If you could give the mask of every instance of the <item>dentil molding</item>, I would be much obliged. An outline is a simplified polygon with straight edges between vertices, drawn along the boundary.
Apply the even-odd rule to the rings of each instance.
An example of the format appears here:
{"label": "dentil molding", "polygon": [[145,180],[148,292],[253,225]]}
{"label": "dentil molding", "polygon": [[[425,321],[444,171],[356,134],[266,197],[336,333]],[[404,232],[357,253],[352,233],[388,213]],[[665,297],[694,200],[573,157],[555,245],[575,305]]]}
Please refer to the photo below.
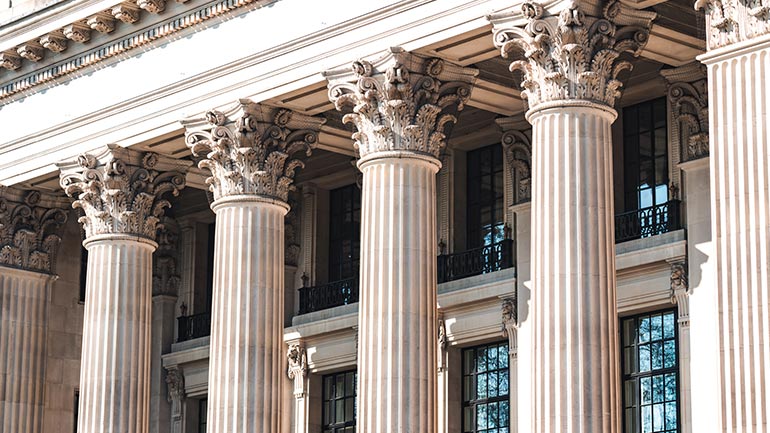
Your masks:
{"label": "dentil molding", "polygon": [[0,186],[0,265],[8,266],[50,274],[55,273],[56,254],[61,238],[58,232],[61,227],[67,220],[67,214],[64,209],[65,202],[52,196],[44,195],[37,191],[29,191],[25,193]]}
{"label": "dentil molding", "polygon": [[552,14],[538,3],[526,2],[522,5],[522,13],[526,18],[523,25],[510,14],[489,16],[494,26],[493,32],[494,44],[500,49],[503,58],[516,58],[510,65],[510,71],[523,73],[522,96],[528,100],[530,109],[534,110],[543,104],[570,100],[587,101],[613,107],[620,94],[621,82],[617,77],[623,70],[631,70],[631,62],[619,59],[622,53],[628,52],[635,56],[640,55],[649,38],[651,23],[657,14],[652,12],[636,10],[626,6],[617,1],[606,1],[598,8],[573,0],[567,8]]}
{"label": "dentil molding", "polygon": [[457,120],[457,114],[463,109],[469,98],[478,73],[477,69],[461,67],[437,58],[428,58],[407,52],[399,48],[392,48],[375,61],[357,60],[347,69],[323,72],[328,81],[328,93],[337,110],[343,111],[348,108],[352,111],[343,117],[343,122],[355,124],[357,131],[351,136],[355,141],[354,146],[360,158],[383,151],[408,151],[439,158],[446,145],[448,130]]}
{"label": "dentil molding", "polygon": [[185,174],[192,162],[178,160],[152,153],[141,152],[120,147],[116,145],[109,145],[99,154],[82,154],[74,161],[58,164],[61,171],[60,183],[66,194],[75,198],[73,207],[83,209],[85,215],[78,220],[83,224],[87,239],[99,235],[121,234],[139,236],[155,241],[157,228],[165,209],[170,206],[170,202],[162,197],[168,192],[176,196],[185,185]]}
{"label": "dentil molding", "polygon": [[210,171],[211,175],[206,181],[213,193],[215,201],[225,197],[241,195],[252,195],[287,202],[289,191],[294,188],[293,182],[296,169],[304,167],[304,163],[294,156],[300,153],[310,156],[318,141],[318,133],[326,119],[311,116],[242,99],[230,109],[224,112],[214,110],[207,112],[203,118],[188,119],[182,122],[186,129],[186,143],[196,157],[201,157],[198,167]]}

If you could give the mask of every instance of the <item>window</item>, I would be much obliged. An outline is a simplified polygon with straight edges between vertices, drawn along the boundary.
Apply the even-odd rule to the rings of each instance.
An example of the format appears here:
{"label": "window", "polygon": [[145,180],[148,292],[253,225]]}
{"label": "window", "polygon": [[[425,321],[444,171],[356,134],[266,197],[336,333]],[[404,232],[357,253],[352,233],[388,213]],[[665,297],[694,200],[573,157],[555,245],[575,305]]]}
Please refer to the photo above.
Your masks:
{"label": "window", "polygon": [[472,249],[490,245],[504,240],[504,187],[502,147],[499,143],[468,152],[467,157],[467,248]]}
{"label": "window", "polygon": [[665,97],[628,107],[623,109],[624,161],[625,188],[624,193],[625,207],[628,211],[646,208],[668,202],[668,182],[667,110]]}
{"label": "window", "polygon": [[509,356],[507,343],[497,343],[463,350],[463,433],[507,433],[509,429],[510,404],[509,399],[509,375],[508,366]]}
{"label": "window", "polygon": [[79,302],[85,302],[86,296],[87,270],[88,256],[88,250],[84,247],[81,246],[80,276],[79,298]]}
{"label": "window", "polygon": [[207,421],[207,398],[199,399],[198,426],[198,433],[206,433]]}
{"label": "window", "polygon": [[353,184],[330,191],[330,216],[329,251],[329,273],[328,278],[330,282],[357,277],[359,272],[361,203],[361,193],[357,185]]}
{"label": "window", "polygon": [[679,432],[678,411],[678,360],[676,316],[674,310],[650,313],[622,319],[624,433],[675,433]]}
{"label": "window", "polygon": [[357,411],[356,396],[356,385],[357,375],[355,370],[323,376],[323,433],[354,433],[356,429],[356,415]]}

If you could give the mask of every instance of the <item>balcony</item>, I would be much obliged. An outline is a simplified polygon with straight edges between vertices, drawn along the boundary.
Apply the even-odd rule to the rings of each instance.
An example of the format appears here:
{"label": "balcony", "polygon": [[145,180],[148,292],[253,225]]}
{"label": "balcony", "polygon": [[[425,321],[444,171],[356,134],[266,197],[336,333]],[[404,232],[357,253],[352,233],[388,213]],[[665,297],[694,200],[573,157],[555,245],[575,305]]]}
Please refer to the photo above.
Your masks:
{"label": "balcony", "polygon": [[299,314],[303,314],[348,304],[358,302],[359,288],[358,277],[350,278],[312,287],[303,287],[299,289],[300,299]]}
{"label": "balcony", "polygon": [[178,324],[178,337],[177,342],[181,342],[203,337],[209,336],[211,328],[211,316],[209,312],[185,316],[181,316],[177,318]]}
{"label": "balcony", "polygon": [[437,257],[437,276],[439,284],[468,277],[492,272],[513,267],[513,263],[514,241],[510,239],[505,239],[494,244],[454,254],[442,254]]}
{"label": "balcony", "polygon": [[616,243],[620,243],[628,241],[657,235],[681,229],[681,219],[680,214],[681,204],[681,200],[671,200],[665,203],[615,215],[615,237]]}

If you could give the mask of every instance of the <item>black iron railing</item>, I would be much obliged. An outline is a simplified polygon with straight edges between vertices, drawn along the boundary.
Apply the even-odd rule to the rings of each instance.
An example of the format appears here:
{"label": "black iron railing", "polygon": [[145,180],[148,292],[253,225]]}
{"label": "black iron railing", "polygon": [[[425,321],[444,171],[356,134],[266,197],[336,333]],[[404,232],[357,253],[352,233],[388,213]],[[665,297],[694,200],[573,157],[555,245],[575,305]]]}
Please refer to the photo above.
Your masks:
{"label": "black iron railing", "polygon": [[178,323],[178,337],[177,342],[181,342],[211,335],[210,334],[211,328],[211,317],[209,312],[185,316],[177,317]]}
{"label": "black iron railing", "polygon": [[354,277],[346,279],[312,287],[303,287],[299,289],[300,298],[299,315],[357,302],[359,298],[359,290],[358,277]]}
{"label": "black iron railing", "polygon": [[656,235],[677,230],[681,228],[680,208],[681,204],[681,200],[671,200],[665,203],[615,215],[615,237],[616,243],[620,243],[632,240]]}
{"label": "black iron railing", "polygon": [[454,254],[442,254],[437,257],[437,273],[438,283],[442,283],[472,276],[496,271],[513,267],[513,249],[514,241],[510,239],[506,239],[497,243],[490,245]]}

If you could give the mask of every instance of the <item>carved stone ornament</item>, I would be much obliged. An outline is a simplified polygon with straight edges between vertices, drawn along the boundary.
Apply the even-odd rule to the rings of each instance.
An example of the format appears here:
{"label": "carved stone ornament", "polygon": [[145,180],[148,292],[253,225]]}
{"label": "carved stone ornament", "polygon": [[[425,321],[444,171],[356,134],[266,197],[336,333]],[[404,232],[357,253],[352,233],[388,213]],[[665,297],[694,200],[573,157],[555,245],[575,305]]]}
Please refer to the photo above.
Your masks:
{"label": "carved stone ornament", "polygon": [[384,151],[410,151],[438,158],[446,145],[448,130],[457,120],[456,114],[462,110],[470,95],[478,70],[458,66],[437,58],[430,59],[406,52],[399,48],[391,48],[384,57],[372,62],[364,60],[355,61],[349,69],[324,72],[329,84],[329,98],[341,112],[348,106],[353,111],[343,117],[343,122],[355,124],[357,131],[352,136],[355,141],[354,145],[360,157]]}
{"label": "carved stone ornament", "polygon": [[288,202],[290,209],[285,218],[284,232],[285,246],[285,264],[294,266],[298,265],[300,249],[299,238],[300,225],[298,216],[300,211],[298,202],[290,194]]}
{"label": "carved stone ornament", "polygon": [[67,47],[67,40],[62,33],[58,32],[53,32],[41,37],[39,41],[42,46],[52,52],[57,53],[64,51]]}
{"label": "carved stone ornament", "polygon": [[708,156],[709,152],[709,122],[706,67],[697,61],[681,67],[661,70],[661,74],[668,82],[668,98],[671,104],[672,116],[680,129],[681,141],[681,157],[684,162]]}
{"label": "carved stone ornament", "polygon": [[61,238],[58,232],[60,228],[67,220],[67,215],[64,209],[66,201],[43,195],[36,191],[31,191],[24,194],[4,187],[0,187],[0,265],[53,274],[55,270],[57,251]]}
{"label": "carved stone ornament", "polygon": [[221,198],[236,195],[255,195],[286,202],[290,190],[294,188],[293,183],[295,171],[305,166],[303,162],[292,157],[299,152],[310,155],[318,140],[318,132],[326,120],[241,99],[236,106],[225,113],[217,111],[207,112],[204,119],[192,119],[181,122],[187,128],[186,142],[193,154],[204,158],[198,164],[201,169],[207,169],[212,175],[206,181],[214,195],[215,202]]}
{"label": "carved stone ornament", "polygon": [[116,6],[111,9],[111,12],[114,18],[126,23],[136,23],[139,19],[140,9],[134,3],[128,2],[124,2]]}
{"label": "carved stone ornament", "polygon": [[532,185],[531,166],[532,156],[530,139],[524,132],[514,129],[512,124],[519,123],[517,118],[504,118],[496,119],[496,123],[503,130],[502,141],[503,152],[509,167],[511,167],[510,175],[514,189],[514,204],[524,203],[531,200],[531,189]]}
{"label": "carved stone ornament", "polygon": [[517,301],[515,295],[514,297],[504,298],[502,301],[502,331],[503,337],[507,337],[509,341],[509,355],[515,357],[517,353],[517,333],[518,329],[517,306]]}
{"label": "carved stone ornament", "polygon": [[167,398],[170,403],[177,401],[184,400],[185,396],[185,387],[183,374],[176,368],[168,369],[165,380],[168,390],[168,394]]}
{"label": "carved stone ornament", "polygon": [[30,42],[20,45],[17,49],[17,53],[22,57],[28,60],[33,62],[37,62],[43,59],[44,51],[42,46],[35,42]]}
{"label": "carved stone ornament", "polygon": [[690,291],[687,276],[687,263],[683,261],[672,262],[671,264],[670,290],[671,302],[678,306],[678,321],[680,325],[684,327],[689,326],[689,299]]}
{"label": "carved stone ornament", "polygon": [[85,215],[78,220],[83,224],[87,238],[99,235],[117,234],[134,235],[154,240],[156,236],[156,229],[165,209],[170,206],[169,201],[162,198],[167,192],[176,196],[185,185],[185,174],[192,162],[178,160],[152,153],[146,153],[123,148],[116,145],[109,145],[100,155],[82,154],[75,161],[59,164],[61,172],[60,183],[67,195],[76,198],[72,207],[83,209]]}
{"label": "carved stone ornament", "polygon": [[617,78],[622,71],[631,69],[631,63],[620,59],[621,54],[628,52],[635,56],[639,55],[648,41],[651,23],[656,13],[637,10],[624,6],[618,1],[607,1],[596,6],[573,0],[566,8],[556,13],[549,13],[538,3],[524,2],[521,10],[526,22],[526,26],[520,27],[521,15],[504,14],[492,16],[494,44],[500,48],[503,57],[516,59],[510,65],[510,71],[523,73],[522,96],[528,100],[530,109],[534,110],[543,104],[559,101],[587,101],[613,107],[623,83]]}
{"label": "carved stone ornament", "polygon": [[706,26],[708,34],[707,39],[709,49],[716,49],[731,44],[751,39],[765,34],[770,33],[770,0],[696,0],[694,6],[696,10],[704,9],[706,14]]}
{"label": "carved stone ornament", "polygon": [[154,253],[153,264],[152,296],[177,296],[181,280],[180,276],[177,269],[177,254],[178,228],[175,222],[168,217],[164,217],[158,227],[157,239],[158,247]]}
{"label": "carved stone ornament", "polygon": [[106,34],[114,31],[115,27],[115,20],[112,15],[104,13],[99,13],[88,18],[86,22],[88,26],[100,33]]}
{"label": "carved stone ornament", "polygon": [[0,52],[0,66],[6,69],[13,71],[19,69],[21,66],[21,57],[16,53],[9,51],[5,52]]}
{"label": "carved stone ornament", "polygon": [[165,0],[137,0],[136,4],[142,9],[147,10],[145,11],[155,14],[162,13],[165,9],[166,4]]}
{"label": "carved stone ornament", "polygon": [[287,371],[287,375],[289,379],[294,381],[294,394],[297,398],[305,396],[305,382],[307,375],[307,355],[304,346],[299,342],[288,342],[287,360],[288,364]]}
{"label": "carved stone ornament", "polygon": [[447,370],[447,348],[448,342],[447,338],[446,323],[442,315],[438,319],[437,327],[438,331],[438,371],[442,372]]}
{"label": "carved stone ornament", "polygon": [[75,41],[73,42],[84,43],[90,41],[90,35],[91,29],[90,27],[80,23],[75,23],[66,26],[61,30],[66,38]]}

